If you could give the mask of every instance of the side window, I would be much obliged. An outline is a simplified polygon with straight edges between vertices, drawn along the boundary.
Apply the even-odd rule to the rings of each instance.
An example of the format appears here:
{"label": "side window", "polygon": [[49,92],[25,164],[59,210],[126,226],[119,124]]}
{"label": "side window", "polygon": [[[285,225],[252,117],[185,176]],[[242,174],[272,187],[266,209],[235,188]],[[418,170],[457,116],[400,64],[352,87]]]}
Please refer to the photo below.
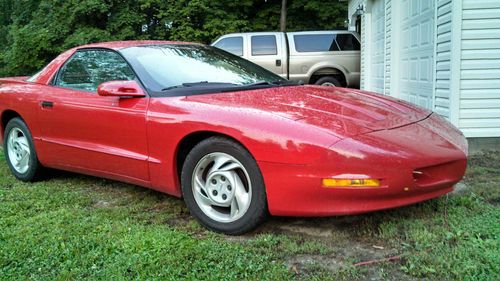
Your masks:
{"label": "side window", "polygon": [[297,52],[320,52],[335,51],[339,51],[339,48],[335,40],[335,34],[310,34],[306,35],[294,35],[295,48]]}
{"label": "side window", "polygon": [[277,55],[277,49],[276,36],[274,35],[259,35],[257,36],[252,36],[251,39],[251,45],[252,55],[256,56],[263,55]]}
{"label": "side window", "polygon": [[359,51],[360,49],[360,44],[356,37],[351,34],[338,34],[336,38],[336,40],[340,48],[340,50],[345,51]]}
{"label": "side window", "polygon": [[105,82],[117,80],[134,80],[135,76],[132,70],[125,60],[118,54],[112,51],[100,50],[86,50],[84,51],[79,51],[72,56],[63,66],[59,72],[55,85],[62,87],[92,92],[96,92],[99,85]]}
{"label": "side window", "polygon": [[243,56],[243,37],[239,36],[237,37],[231,37],[225,38],[216,43],[214,46],[218,48],[222,49],[235,55],[242,56]]}

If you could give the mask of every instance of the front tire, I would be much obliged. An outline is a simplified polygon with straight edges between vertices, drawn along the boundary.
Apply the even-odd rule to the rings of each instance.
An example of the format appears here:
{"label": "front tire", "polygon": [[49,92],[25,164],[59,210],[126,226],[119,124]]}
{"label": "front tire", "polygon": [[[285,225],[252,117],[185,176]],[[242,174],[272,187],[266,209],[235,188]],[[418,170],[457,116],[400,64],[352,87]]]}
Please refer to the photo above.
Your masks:
{"label": "front tire", "polygon": [[20,118],[13,118],[8,122],[4,132],[4,142],[3,147],[8,166],[16,178],[23,181],[33,181],[36,179],[41,168],[35,149],[30,131],[24,121]]}
{"label": "front tire", "polygon": [[256,162],[247,150],[238,143],[222,137],[213,137],[202,141],[191,150],[184,163],[181,176],[182,191],[185,202],[192,215],[202,224],[212,230],[231,235],[237,235],[245,233],[253,229],[263,222],[267,215],[267,202],[264,183],[262,176]]}

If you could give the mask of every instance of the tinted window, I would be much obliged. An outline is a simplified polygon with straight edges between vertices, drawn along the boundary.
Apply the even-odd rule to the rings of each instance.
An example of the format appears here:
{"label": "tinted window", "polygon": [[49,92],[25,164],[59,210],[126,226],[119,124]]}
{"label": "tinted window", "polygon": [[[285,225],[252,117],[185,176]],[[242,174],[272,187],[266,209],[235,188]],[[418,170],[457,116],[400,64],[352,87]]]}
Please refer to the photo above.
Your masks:
{"label": "tinted window", "polygon": [[241,37],[228,37],[230,38],[225,38],[221,40],[214,45],[216,47],[224,50],[231,53],[239,56],[243,56],[243,38]]}
{"label": "tinted window", "polygon": [[351,34],[337,34],[336,40],[339,46],[342,51],[359,51],[360,49],[360,44],[356,37]]}
{"label": "tinted window", "polygon": [[263,81],[268,82],[285,81],[281,77],[270,72],[259,66],[237,56],[222,51],[213,47],[197,45],[167,45],[132,47],[124,49],[120,51],[131,64],[138,74],[148,90],[153,93],[162,93],[166,88],[178,86],[187,83],[205,82],[210,83],[226,83],[232,85],[246,85]]}
{"label": "tinted window", "polygon": [[117,80],[134,80],[135,76],[132,70],[124,59],[118,54],[112,51],[96,50],[89,50],[76,52],[61,69],[55,84],[62,87],[93,92],[96,92],[99,85],[105,82]]}
{"label": "tinted window", "polygon": [[252,55],[276,55],[277,51],[276,36],[272,35],[260,35],[258,36],[253,36],[251,37],[251,41]]}
{"label": "tinted window", "polygon": [[338,46],[335,40],[335,34],[311,34],[307,35],[294,35],[295,48],[297,52],[316,52],[335,51],[339,50]]}

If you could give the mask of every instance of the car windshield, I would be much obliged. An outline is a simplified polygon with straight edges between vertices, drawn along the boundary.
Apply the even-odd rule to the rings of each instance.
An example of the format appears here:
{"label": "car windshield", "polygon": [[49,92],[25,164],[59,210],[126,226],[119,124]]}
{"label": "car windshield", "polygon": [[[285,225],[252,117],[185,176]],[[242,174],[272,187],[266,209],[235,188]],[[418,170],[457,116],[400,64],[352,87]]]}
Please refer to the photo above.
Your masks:
{"label": "car windshield", "polygon": [[257,65],[224,51],[209,46],[197,45],[179,45],[167,44],[165,45],[155,45],[132,47],[120,50],[124,57],[128,60],[150,92],[157,94],[187,94],[191,92],[217,92],[223,89],[241,90],[245,88],[260,87],[269,87],[288,84],[288,81]]}

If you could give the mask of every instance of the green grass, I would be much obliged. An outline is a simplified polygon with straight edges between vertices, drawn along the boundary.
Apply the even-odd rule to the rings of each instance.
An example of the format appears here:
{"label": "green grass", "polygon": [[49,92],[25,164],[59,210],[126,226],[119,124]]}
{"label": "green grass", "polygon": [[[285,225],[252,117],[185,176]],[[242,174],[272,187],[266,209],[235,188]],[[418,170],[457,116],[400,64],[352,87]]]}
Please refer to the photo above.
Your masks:
{"label": "green grass", "polygon": [[[410,280],[417,278],[437,280],[500,280],[500,249],[499,245],[500,225],[500,153],[491,152],[472,157],[464,183],[468,187],[459,193],[400,209],[350,217],[314,219],[273,218],[254,233],[241,237],[228,237],[207,231],[191,218],[182,201],[144,188],[101,179],[60,172],[56,172],[45,180],[33,184],[18,182],[8,171],[3,155],[0,156],[0,280],[12,280],[139,279],[270,280],[309,279],[313,280],[334,279],[377,279]],[[397,255],[402,257],[394,262],[378,262],[368,266],[353,266],[358,262],[378,259]]]}

